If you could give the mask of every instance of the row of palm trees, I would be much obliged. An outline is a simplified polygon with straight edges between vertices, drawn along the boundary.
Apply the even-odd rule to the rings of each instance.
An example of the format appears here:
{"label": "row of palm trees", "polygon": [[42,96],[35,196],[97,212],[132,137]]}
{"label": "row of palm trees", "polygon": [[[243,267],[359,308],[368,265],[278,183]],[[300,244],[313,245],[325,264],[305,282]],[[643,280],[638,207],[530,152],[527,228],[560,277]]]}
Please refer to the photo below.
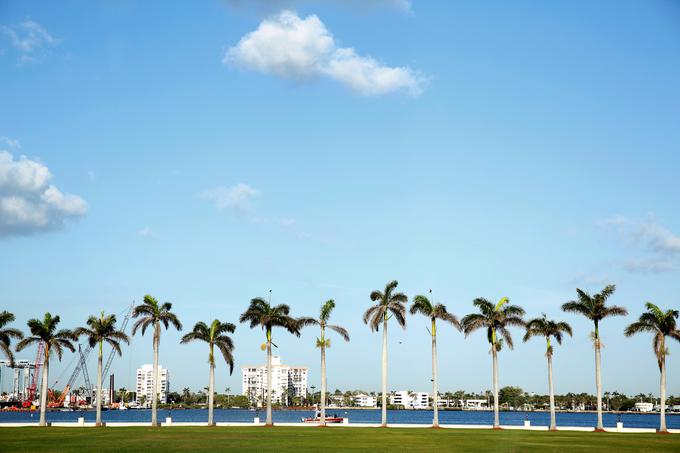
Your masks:
{"label": "row of palm trees", "polygon": [[[505,297],[494,303],[481,297],[472,301],[478,312],[466,315],[460,320],[442,304],[433,302],[430,289],[430,297],[416,295],[409,313],[425,315],[430,321],[429,332],[431,336],[434,427],[438,425],[437,321],[448,323],[468,336],[479,329],[486,330],[493,366],[494,429],[500,429],[498,391],[498,354],[506,344],[511,350],[514,345],[509,327],[524,328],[524,342],[534,337],[543,337],[546,342],[550,411],[550,430],[556,430],[552,361],[554,350],[551,339],[560,345],[565,335],[574,335],[568,322],[549,320],[546,315],[526,321],[524,308],[514,305]],[[32,319],[27,322],[31,336],[24,338],[22,331],[4,327],[15,319],[11,313],[0,312],[0,349],[12,360],[11,339],[19,339],[15,349],[19,351],[42,341],[44,349],[40,401],[40,425],[45,426],[49,364],[52,351],[60,361],[65,348],[75,352],[73,341],[84,335],[92,348],[98,347],[97,406],[96,424],[101,426],[101,399],[103,344],[107,342],[120,356],[122,343],[129,343],[129,336],[116,328],[116,315],[90,316],[86,327],[56,330],[61,318],[46,313],[42,320]],[[264,330],[265,340],[261,347],[267,354],[267,373],[266,424],[272,426],[272,362],[273,328],[277,326],[299,337],[301,328],[315,325],[321,329],[316,344],[321,352],[321,379],[320,424],[325,425],[326,392],[326,349],[332,345],[326,330],[338,333],[343,340],[350,341],[346,328],[328,323],[336,302],[329,300],[322,305],[318,318],[290,316],[290,306],[283,304],[271,305],[271,290],[268,299],[259,297],[252,299],[246,311],[239,318],[239,322]],[[381,425],[387,426],[387,343],[388,321],[393,318],[404,329],[406,325],[406,306],[409,299],[405,294],[396,290],[398,282],[393,280],[381,291],[377,290],[370,293],[372,304],[364,313],[363,320],[374,332],[382,328],[382,390]],[[606,304],[616,288],[610,285],[593,295],[577,288],[577,299],[561,305],[563,311],[583,315],[594,323],[592,338],[594,346],[597,395],[597,430],[603,430],[602,412],[601,352],[600,325],[607,317],[628,315],[624,307]],[[676,310],[663,310],[648,301],[644,313],[624,330],[626,337],[645,331],[654,335],[653,345],[660,371],[661,414],[659,431],[666,432],[665,412],[666,380],[665,357],[668,353],[666,342],[667,337],[680,341],[680,333],[676,322],[680,312]],[[219,350],[231,373],[234,366],[234,342],[228,334],[235,332],[235,325],[215,319],[209,324],[197,322],[191,332],[182,337],[181,342],[204,341],[209,347],[208,425],[213,425],[215,348]],[[153,296],[145,295],[142,304],[134,307],[132,315],[136,320],[132,329],[133,335],[140,331],[143,336],[149,327],[153,329],[153,388],[158,389],[158,358],[162,328],[183,329],[169,302],[159,303]],[[152,426],[158,426],[157,411],[158,398],[152,398]]]}

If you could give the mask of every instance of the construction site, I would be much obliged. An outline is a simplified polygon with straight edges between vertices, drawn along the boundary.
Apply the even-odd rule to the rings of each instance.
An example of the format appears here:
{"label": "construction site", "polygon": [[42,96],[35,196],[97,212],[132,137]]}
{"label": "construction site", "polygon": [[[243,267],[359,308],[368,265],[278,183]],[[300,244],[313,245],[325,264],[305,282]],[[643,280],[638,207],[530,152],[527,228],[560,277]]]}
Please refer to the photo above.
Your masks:
{"label": "construction site", "polygon": [[[97,357],[92,353],[95,348],[87,344],[78,344],[72,360],[53,381],[49,377],[47,395],[47,408],[55,410],[87,410],[95,406],[97,397],[101,397],[103,408],[117,409],[121,404],[115,401],[115,376],[109,371],[117,353],[112,349],[104,353],[105,360],[102,375],[102,388],[99,396],[90,376],[96,380],[96,372],[91,374],[89,370],[90,362]],[[42,372],[45,362],[45,354],[43,342],[38,344],[34,360],[18,359],[13,362],[9,360],[0,360],[0,411],[30,411],[39,409]],[[123,320],[120,329],[126,333],[134,303],[122,311]],[[63,382],[65,376],[69,377]]]}

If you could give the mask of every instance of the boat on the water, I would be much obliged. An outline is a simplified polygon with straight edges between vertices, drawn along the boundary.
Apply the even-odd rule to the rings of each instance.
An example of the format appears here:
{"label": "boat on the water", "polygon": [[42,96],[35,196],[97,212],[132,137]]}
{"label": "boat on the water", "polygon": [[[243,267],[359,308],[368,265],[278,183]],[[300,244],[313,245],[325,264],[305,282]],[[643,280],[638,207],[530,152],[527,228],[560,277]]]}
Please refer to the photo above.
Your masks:
{"label": "boat on the water", "polygon": [[[343,422],[343,418],[339,417],[326,417],[325,419],[325,423],[341,423]],[[305,423],[320,423],[320,418],[312,417],[308,417],[310,418],[302,418],[302,422]]]}
{"label": "boat on the water", "polygon": [[[313,417],[308,417],[306,418],[304,417],[300,420],[304,423],[315,423],[319,424],[321,422],[320,417],[321,419],[321,412],[317,409]],[[344,418],[338,417],[334,414],[333,416],[325,416],[325,423],[342,423]]]}

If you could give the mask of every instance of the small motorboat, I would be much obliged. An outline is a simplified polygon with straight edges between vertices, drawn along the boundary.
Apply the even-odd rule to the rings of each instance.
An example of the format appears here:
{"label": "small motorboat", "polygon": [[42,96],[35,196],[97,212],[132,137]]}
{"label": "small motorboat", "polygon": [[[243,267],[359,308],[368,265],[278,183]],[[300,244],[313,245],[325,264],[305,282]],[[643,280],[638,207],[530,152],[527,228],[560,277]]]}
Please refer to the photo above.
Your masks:
{"label": "small motorboat", "polygon": [[[319,410],[317,410],[313,417],[303,418],[301,419],[303,423],[314,423],[319,424],[321,415]],[[325,423],[342,423],[344,418],[338,416],[335,414],[332,416],[327,415],[325,418]]]}
{"label": "small motorboat", "polygon": [[[339,417],[326,417],[325,420],[326,423],[341,423],[343,422],[343,418]],[[305,423],[320,423],[320,418],[316,418],[310,417],[308,418],[302,418],[302,422]]]}

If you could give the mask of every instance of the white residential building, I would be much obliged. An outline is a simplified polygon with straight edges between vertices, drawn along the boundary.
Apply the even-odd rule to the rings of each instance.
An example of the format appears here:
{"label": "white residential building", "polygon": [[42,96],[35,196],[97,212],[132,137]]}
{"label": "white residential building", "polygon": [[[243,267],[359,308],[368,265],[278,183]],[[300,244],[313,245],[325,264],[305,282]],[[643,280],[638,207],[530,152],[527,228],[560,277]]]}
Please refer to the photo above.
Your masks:
{"label": "white residential building", "polygon": [[410,393],[407,391],[396,391],[398,392],[391,393],[389,397],[389,405],[398,405],[406,407],[410,405]]}
{"label": "white residential building", "polygon": [[[299,397],[303,398],[307,396],[307,382],[308,368],[306,367],[283,365],[279,356],[272,356],[272,403],[289,404],[292,397]],[[266,364],[257,366],[247,366],[242,368],[242,394],[248,397],[251,402],[258,405],[263,405],[266,400],[267,384],[267,369]]]}
{"label": "white residential building", "polygon": [[654,409],[654,404],[650,402],[639,402],[635,403],[635,410],[641,412],[652,412]]}
{"label": "white residential building", "polygon": [[426,392],[417,392],[400,391],[390,394],[390,404],[402,406],[405,408],[424,409],[429,407],[429,394]]}
{"label": "white residential building", "polygon": [[356,406],[361,407],[377,407],[377,400],[375,396],[364,394],[358,394],[354,396],[354,402]]}
{"label": "white residential building", "polygon": [[410,406],[415,409],[425,409],[430,407],[429,397],[429,393],[425,392],[416,392],[415,394],[411,395],[411,399]]}
{"label": "white residential building", "polygon": [[[146,364],[137,369],[136,390],[136,403],[141,405],[142,396],[145,396],[145,405],[150,406],[153,399],[153,365],[149,364]],[[159,365],[158,370],[158,386],[157,391],[160,403],[167,403],[167,398],[169,391],[169,370]]]}
{"label": "white residential building", "polygon": [[466,400],[459,400],[459,404],[463,409],[474,410],[483,410],[488,409],[488,401],[484,399],[468,399]]}

